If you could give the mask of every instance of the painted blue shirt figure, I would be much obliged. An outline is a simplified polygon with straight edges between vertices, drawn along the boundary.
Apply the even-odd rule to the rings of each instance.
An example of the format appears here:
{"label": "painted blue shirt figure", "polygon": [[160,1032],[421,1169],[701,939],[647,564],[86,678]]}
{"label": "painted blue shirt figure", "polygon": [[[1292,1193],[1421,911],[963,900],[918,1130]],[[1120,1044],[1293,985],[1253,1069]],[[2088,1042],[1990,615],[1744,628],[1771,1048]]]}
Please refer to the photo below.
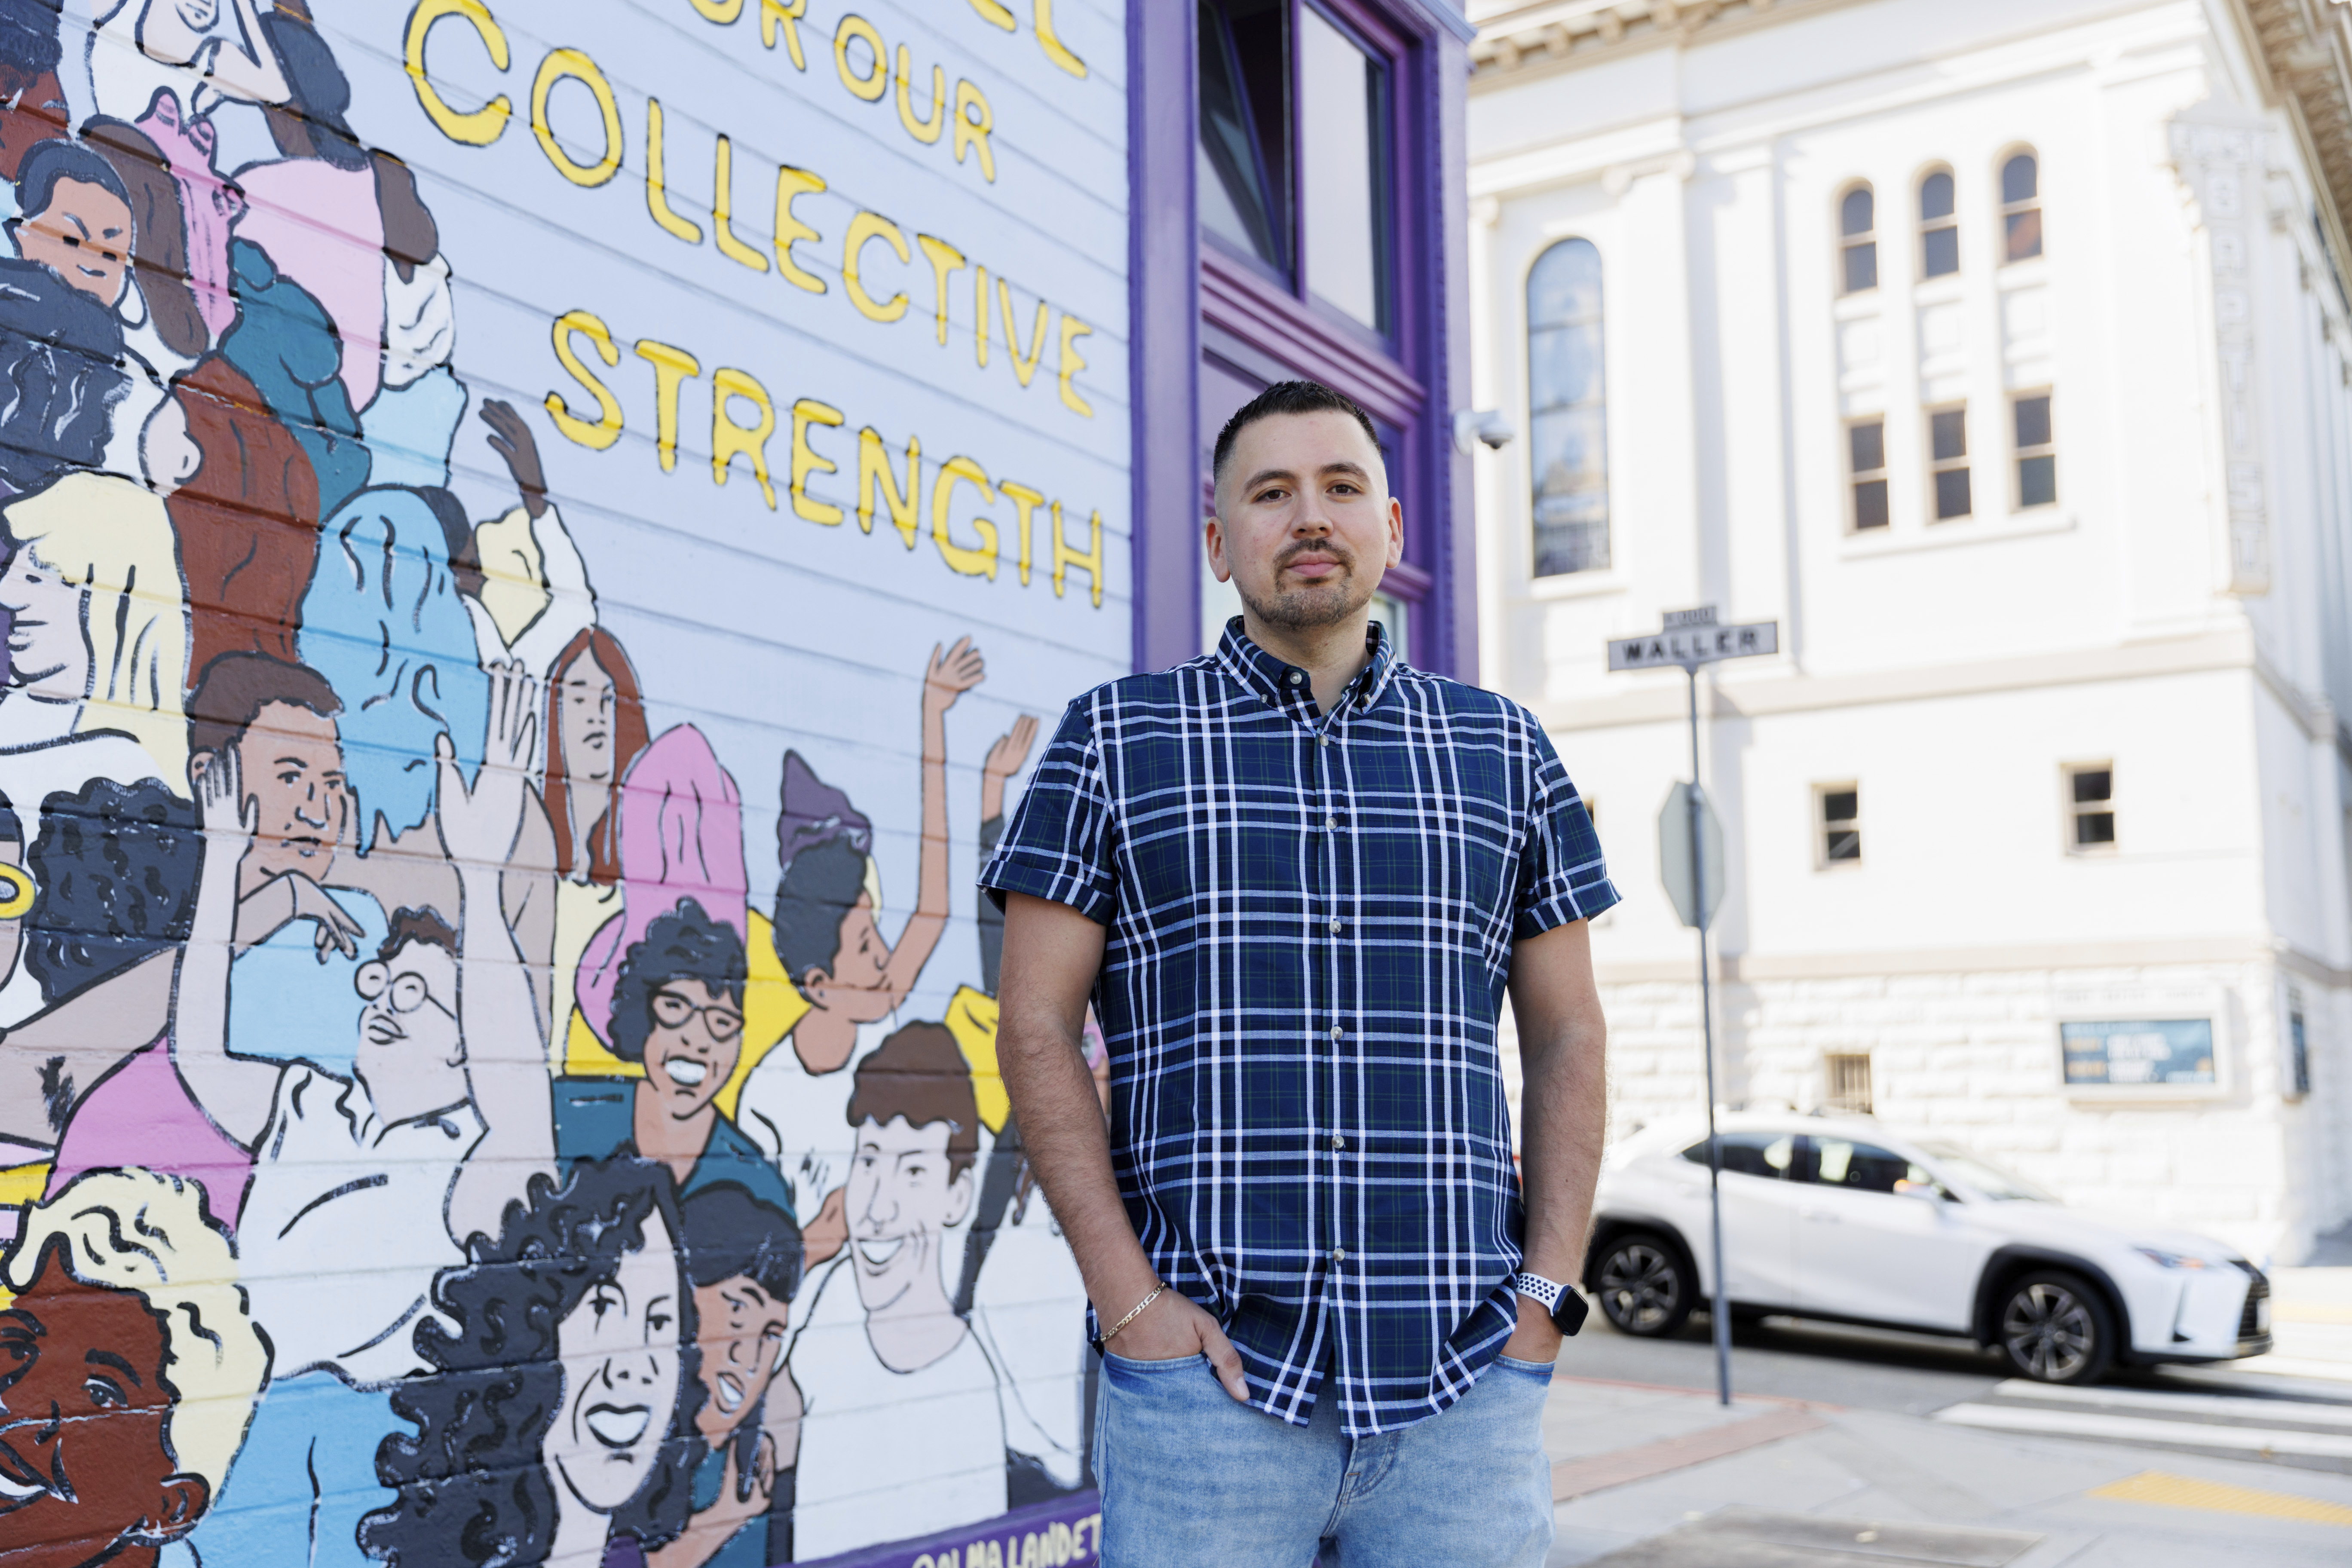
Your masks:
{"label": "painted blue shirt figure", "polygon": [[[1099,687],[1072,703],[980,881],[1008,907],[999,1059],[1027,1148],[1084,1270],[1104,1363],[1098,1434],[1107,1562],[1201,1562],[1288,1568],[1330,1541],[1346,1568],[1443,1562],[1468,1568],[1535,1568],[1549,1548],[1552,1500],[1539,1424],[1560,1332],[1513,1284],[1520,1269],[1573,1281],[1603,1128],[1601,1030],[1582,923],[1618,902],[1586,809],[1537,719],[1508,700],[1410,668],[1368,614],[1381,568],[1401,559],[1403,532],[1369,416],[1328,388],[1288,382],[1245,405],[1219,437],[1209,559],[1244,599],[1214,654]],[[1530,1107],[1523,1201],[1497,1030],[1507,987],[1517,1014]],[[1106,1152],[1077,1039],[1088,999],[1108,1042],[1112,1082]]]}

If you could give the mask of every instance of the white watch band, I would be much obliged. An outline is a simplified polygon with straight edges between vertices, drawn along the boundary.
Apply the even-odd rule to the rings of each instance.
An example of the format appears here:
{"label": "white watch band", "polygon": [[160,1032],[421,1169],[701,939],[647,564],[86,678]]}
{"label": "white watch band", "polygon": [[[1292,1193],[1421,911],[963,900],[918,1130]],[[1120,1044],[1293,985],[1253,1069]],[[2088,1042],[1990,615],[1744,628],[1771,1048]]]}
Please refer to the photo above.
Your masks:
{"label": "white watch band", "polygon": [[1534,1274],[1522,1271],[1514,1276],[1513,1284],[1515,1290],[1538,1301],[1548,1313],[1556,1309],[1566,1289],[1566,1286]]}

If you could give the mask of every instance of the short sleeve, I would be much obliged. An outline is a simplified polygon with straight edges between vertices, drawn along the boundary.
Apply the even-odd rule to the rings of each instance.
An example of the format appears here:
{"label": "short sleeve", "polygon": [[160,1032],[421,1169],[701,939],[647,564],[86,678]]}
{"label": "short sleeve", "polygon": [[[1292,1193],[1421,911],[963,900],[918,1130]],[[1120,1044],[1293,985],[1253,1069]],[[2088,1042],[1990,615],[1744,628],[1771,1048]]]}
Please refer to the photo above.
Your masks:
{"label": "short sleeve", "polygon": [[1544,731],[1531,717],[1527,721],[1535,754],[1535,778],[1514,913],[1514,936],[1522,940],[1567,924],[1593,918],[1622,900],[1610,879],[1591,816]]}
{"label": "short sleeve", "polygon": [[1111,802],[1087,698],[1072,703],[980,877],[980,884],[1001,910],[1008,893],[1022,893],[1068,905],[1098,923],[1108,924],[1118,907],[1117,886],[1113,860]]}

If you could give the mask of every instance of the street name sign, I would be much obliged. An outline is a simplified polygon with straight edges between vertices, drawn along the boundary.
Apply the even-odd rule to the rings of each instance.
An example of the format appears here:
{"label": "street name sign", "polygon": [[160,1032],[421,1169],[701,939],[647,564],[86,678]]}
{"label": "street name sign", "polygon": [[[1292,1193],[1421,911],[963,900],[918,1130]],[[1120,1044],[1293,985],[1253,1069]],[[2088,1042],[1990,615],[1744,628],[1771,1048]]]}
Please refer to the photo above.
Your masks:
{"label": "street name sign", "polygon": [[[1611,640],[1608,645],[1610,671],[1672,667],[1693,669],[1702,665],[1734,658],[1777,654],[1777,621],[1726,626],[1712,625],[1713,611],[1670,613],[1665,627],[1656,634]],[[1706,621],[1676,625],[1676,615],[1687,616],[1704,614]]]}

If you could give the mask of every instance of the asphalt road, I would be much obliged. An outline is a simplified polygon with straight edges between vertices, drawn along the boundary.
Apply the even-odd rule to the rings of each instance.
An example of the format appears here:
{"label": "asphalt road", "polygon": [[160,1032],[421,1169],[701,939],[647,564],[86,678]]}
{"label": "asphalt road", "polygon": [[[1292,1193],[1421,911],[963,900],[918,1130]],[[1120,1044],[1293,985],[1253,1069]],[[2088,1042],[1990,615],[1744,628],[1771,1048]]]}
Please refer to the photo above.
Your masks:
{"label": "asphalt road", "polygon": [[[1734,1327],[1731,1360],[1734,1393],[1801,1399],[1851,1408],[1924,1415],[1949,1405],[1987,1397],[2011,1373],[2001,1357],[1962,1342],[1775,1317]],[[1707,1315],[1699,1311],[1673,1337],[1646,1341],[1618,1331],[1595,1310],[1582,1332],[1562,1348],[1560,1375],[1711,1392],[1717,1384]],[[2105,1380],[2113,1387],[2305,1400],[2332,1394],[2300,1379],[2284,1387],[2281,1381],[2237,1373],[2224,1363],[2208,1367],[2117,1370]],[[2352,1383],[2346,1384],[2341,1397],[2352,1403]]]}

